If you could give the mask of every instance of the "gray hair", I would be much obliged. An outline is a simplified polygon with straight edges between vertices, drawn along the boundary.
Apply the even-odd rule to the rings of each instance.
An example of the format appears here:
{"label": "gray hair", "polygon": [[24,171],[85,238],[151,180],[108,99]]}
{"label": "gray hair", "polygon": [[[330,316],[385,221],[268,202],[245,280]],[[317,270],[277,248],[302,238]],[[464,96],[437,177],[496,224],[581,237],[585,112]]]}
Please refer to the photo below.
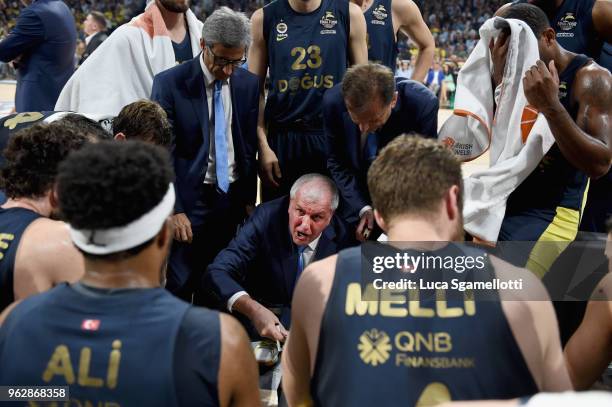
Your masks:
{"label": "gray hair", "polygon": [[[331,195],[331,209],[335,211],[339,204],[339,197],[338,190],[334,182],[329,177],[315,173],[311,173],[302,176],[295,181],[290,190],[290,198],[294,199],[298,191],[304,186],[311,183],[316,182],[324,184]],[[305,191],[307,198],[318,201],[321,197],[322,188],[310,188]]]}
{"label": "gray hair", "polygon": [[212,46],[215,44],[220,44],[228,48],[248,47],[250,43],[250,22],[244,13],[234,11],[229,8],[224,6],[214,11],[204,22],[202,32],[202,36],[207,46]]}

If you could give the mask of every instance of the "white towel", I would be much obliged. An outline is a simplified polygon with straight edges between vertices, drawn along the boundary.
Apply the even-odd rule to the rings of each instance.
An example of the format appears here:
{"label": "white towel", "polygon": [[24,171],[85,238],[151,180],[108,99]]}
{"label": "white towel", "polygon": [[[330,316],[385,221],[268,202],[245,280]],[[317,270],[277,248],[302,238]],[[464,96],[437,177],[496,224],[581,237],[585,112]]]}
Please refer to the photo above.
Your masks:
{"label": "white towel", "polygon": [[[497,240],[505,213],[507,198],[529,175],[554,143],[554,139],[544,116],[528,105],[524,93],[522,81],[526,71],[539,59],[538,45],[534,34],[523,21],[496,17],[486,21],[480,29],[480,40],[459,73],[454,113],[444,125],[439,134],[439,139],[449,146],[466,162],[481,155],[489,149],[490,153],[490,167],[464,178],[464,213],[465,230],[476,237],[491,242]],[[502,30],[495,28],[505,22],[511,27],[511,38],[496,111],[494,116],[494,99],[491,78],[492,63],[488,45],[491,38],[497,37]]]}
{"label": "white towel", "polygon": [[[130,22],[121,26],[106,40],[97,49],[75,72],[62,90],[55,107],[55,111],[73,111],[81,113],[103,114],[116,116],[124,106],[137,100],[150,98],[154,76],[158,73],[175,66],[176,62],[170,36],[156,3],[150,2],[144,13],[136,17]],[[186,14],[192,52],[195,57],[200,51],[202,24],[189,9]]]}

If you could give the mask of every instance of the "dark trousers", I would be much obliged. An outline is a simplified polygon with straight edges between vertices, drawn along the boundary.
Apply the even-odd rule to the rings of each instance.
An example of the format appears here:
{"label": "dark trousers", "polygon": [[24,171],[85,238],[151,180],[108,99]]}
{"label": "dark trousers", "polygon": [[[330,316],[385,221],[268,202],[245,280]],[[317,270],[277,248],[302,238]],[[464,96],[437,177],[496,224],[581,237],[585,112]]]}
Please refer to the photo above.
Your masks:
{"label": "dark trousers", "polygon": [[245,204],[237,196],[234,183],[226,195],[217,189],[215,185],[203,184],[202,189],[201,199],[196,202],[195,206],[188,216],[192,226],[193,240],[189,243],[174,241],[169,255],[166,288],[178,297],[194,304],[210,306],[214,304],[212,298],[202,290],[202,277],[207,267],[214,259],[218,253],[226,247],[235,235],[237,228],[246,217]]}
{"label": "dark trousers", "polygon": [[268,134],[268,143],[277,156],[282,175],[279,188],[274,188],[262,187],[262,201],[266,202],[280,197],[289,194],[291,186],[301,176],[310,173],[316,173],[328,175],[327,164],[327,151],[325,138],[322,130],[293,130],[281,129],[270,127]]}

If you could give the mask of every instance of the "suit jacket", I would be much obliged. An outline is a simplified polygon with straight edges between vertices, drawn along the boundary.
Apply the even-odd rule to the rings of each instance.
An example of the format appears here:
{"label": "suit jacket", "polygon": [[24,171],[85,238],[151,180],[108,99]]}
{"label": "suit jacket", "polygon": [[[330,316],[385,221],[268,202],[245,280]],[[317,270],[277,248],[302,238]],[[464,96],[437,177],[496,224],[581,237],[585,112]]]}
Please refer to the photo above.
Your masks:
{"label": "suit jacket", "polygon": [[16,112],[33,111],[49,111],[53,110],[60,92],[74,71],[75,65],[75,53],[77,36],[74,19],[69,9],[61,0],[36,0],[29,6],[22,10],[17,20],[17,24],[8,36],[0,44],[0,61],[8,62],[22,56],[16,64],[18,69],[17,85],[15,99]]}
{"label": "suit jacket", "polygon": [[82,65],[85,60],[94,52],[96,48],[102,44],[102,42],[108,38],[108,35],[104,32],[97,32],[91,39],[87,45],[83,53],[79,62],[79,65]]}
{"label": "suit jacket", "polygon": [[[296,280],[298,260],[297,247],[293,242],[289,230],[289,197],[285,196],[259,205],[254,212],[227,247],[217,255],[214,262],[210,264],[204,278],[205,286],[214,293],[224,309],[231,296],[240,291],[246,291],[251,297],[267,306],[275,306],[290,307],[293,290]],[[334,215],[329,225],[322,233],[313,257],[313,261],[323,259],[357,243],[342,220]]]}
{"label": "suit jacket", "polygon": [[[171,152],[175,169],[177,198],[175,207],[176,213],[184,213],[189,217],[201,192],[201,187],[207,170],[210,142],[208,106],[204,77],[198,57],[162,72],[154,77],[151,99],[159,103],[166,112],[173,129],[173,138],[171,144]],[[257,169],[256,164],[257,140],[256,130],[259,107],[259,80],[257,76],[241,68],[237,68],[230,78],[230,91],[232,103],[232,134],[237,174],[238,178],[232,187],[237,189],[237,195],[244,205],[255,202]]]}
{"label": "suit jacket", "polygon": [[[367,185],[367,172],[371,163],[363,159],[361,143],[361,132],[356,124],[351,120],[342,96],[340,84],[325,93],[323,101],[323,107],[324,129],[328,146],[329,155],[327,165],[343,199],[344,212],[342,216],[353,221],[360,210],[371,202]],[[429,138],[437,138],[437,124],[438,100],[430,90],[418,82],[401,78],[396,78],[396,88],[398,95],[397,102],[387,122],[376,132],[379,151],[399,134],[415,132]]]}

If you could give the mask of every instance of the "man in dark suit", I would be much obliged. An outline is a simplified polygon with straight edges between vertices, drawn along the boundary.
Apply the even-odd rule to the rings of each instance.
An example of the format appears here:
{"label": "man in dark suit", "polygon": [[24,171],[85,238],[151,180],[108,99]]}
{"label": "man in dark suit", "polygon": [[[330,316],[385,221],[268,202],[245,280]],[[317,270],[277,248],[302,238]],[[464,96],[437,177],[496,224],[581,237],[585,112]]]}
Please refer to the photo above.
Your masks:
{"label": "man in dark suit", "polygon": [[21,11],[16,25],[9,35],[0,44],[0,61],[7,62],[13,61],[18,71],[17,87],[15,98],[16,112],[35,111],[52,111],[63,87],[74,71],[74,59],[76,44],[76,31],[74,19],[69,9],[61,0],[21,0],[25,5],[32,4]]}
{"label": "man in dark suit", "polygon": [[[170,146],[174,164],[177,197],[174,216],[175,238],[169,260],[167,288],[181,298],[191,300],[193,291],[199,287],[202,273],[220,250],[224,248],[234,235],[237,227],[246,215],[246,206],[254,204],[256,196],[256,168],[258,100],[259,82],[256,76],[239,67],[245,60],[245,52],[250,40],[249,22],[244,14],[222,7],[209,16],[204,24],[201,43],[202,52],[197,58],[158,74],[153,80],[152,99],[158,102],[166,112],[173,128],[173,138]],[[203,298],[195,298],[199,303]]]}
{"label": "man in dark suit", "polygon": [[82,55],[79,64],[80,66],[103,41],[107,39],[106,29],[107,25],[105,16],[100,11],[92,11],[87,16],[83,23],[83,31],[86,36],[85,40],[86,46],[85,50]]}
{"label": "man in dark suit", "polygon": [[356,243],[340,218],[334,215],[340,198],[332,180],[320,174],[308,174],[299,178],[292,186],[290,195],[261,204],[227,247],[215,259],[209,266],[204,279],[205,286],[213,291],[221,302],[221,306],[232,312],[244,323],[252,338],[259,336],[280,340],[285,340],[290,322],[290,306],[294,288],[302,270],[313,261],[322,259]]}
{"label": "man in dark suit", "polygon": [[341,216],[352,225],[357,223],[356,236],[360,241],[367,239],[375,225],[367,183],[367,172],[378,151],[400,134],[414,132],[429,138],[437,138],[437,124],[438,100],[432,92],[418,82],[399,78],[395,80],[391,69],[379,64],[370,63],[350,67],[341,83],[325,93],[323,104],[324,125],[329,154],[328,161],[328,168],[340,191],[343,201],[341,207]]}

